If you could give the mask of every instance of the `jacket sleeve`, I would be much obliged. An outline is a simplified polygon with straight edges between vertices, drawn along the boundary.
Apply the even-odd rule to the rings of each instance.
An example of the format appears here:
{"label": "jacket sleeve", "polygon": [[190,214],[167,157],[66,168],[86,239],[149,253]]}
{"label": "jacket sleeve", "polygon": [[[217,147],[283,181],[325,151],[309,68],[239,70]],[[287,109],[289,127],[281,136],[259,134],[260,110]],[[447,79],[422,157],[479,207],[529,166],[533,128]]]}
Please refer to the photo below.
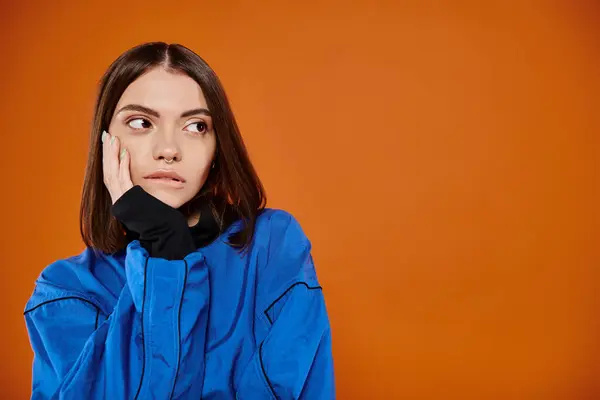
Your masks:
{"label": "jacket sleeve", "polygon": [[[317,281],[312,257],[310,253],[310,244],[295,220],[288,215],[287,227],[280,229],[275,226],[268,246],[268,264],[260,279],[257,303],[261,304],[259,311],[263,320],[268,327],[266,336],[261,342],[239,381],[237,393],[239,399],[307,399],[314,400],[335,399],[335,388],[332,350],[331,331],[322,290]],[[282,221],[272,221],[276,225]]]}
{"label": "jacket sleeve", "polygon": [[[48,293],[54,293],[50,301],[40,301],[24,313],[32,347],[34,351],[32,399],[130,399],[200,397],[204,368],[204,350],[210,293],[207,267],[201,252],[195,252],[186,221],[181,214],[136,186],[122,196],[113,207],[114,215],[140,237],[128,244],[125,260],[126,282],[113,309],[103,313],[99,306],[82,295],[68,290],[55,294],[62,281],[38,280],[34,294],[41,299]],[[188,376],[198,377],[196,384],[189,381]]]}
{"label": "jacket sleeve", "polygon": [[[192,253],[182,260],[169,261],[152,257],[135,241],[128,246],[125,264],[127,281],[110,316],[104,320],[101,311],[89,301],[67,292],[62,296],[48,302],[44,302],[25,312],[25,318],[34,354],[32,392],[31,399],[108,399],[185,398],[189,395],[200,397],[201,387],[192,388],[183,381],[177,386],[177,376],[183,374],[196,376],[202,383],[204,370],[203,353],[209,303],[208,272],[199,253]],[[37,281],[36,290],[42,291],[53,283]],[[186,321],[190,318],[195,322],[191,324],[180,321],[181,312],[186,312]]]}

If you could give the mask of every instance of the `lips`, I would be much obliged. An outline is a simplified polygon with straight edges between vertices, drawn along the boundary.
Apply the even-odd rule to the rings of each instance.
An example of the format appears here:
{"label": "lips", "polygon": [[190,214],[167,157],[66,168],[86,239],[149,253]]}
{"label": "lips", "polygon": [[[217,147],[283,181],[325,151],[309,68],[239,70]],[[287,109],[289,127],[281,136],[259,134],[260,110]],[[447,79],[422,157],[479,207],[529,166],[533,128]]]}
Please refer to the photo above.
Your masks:
{"label": "lips", "polygon": [[178,174],[174,171],[170,170],[158,170],[148,175],[144,176],[144,179],[159,181],[164,181],[169,182],[169,181],[182,184],[185,183],[185,179]]}

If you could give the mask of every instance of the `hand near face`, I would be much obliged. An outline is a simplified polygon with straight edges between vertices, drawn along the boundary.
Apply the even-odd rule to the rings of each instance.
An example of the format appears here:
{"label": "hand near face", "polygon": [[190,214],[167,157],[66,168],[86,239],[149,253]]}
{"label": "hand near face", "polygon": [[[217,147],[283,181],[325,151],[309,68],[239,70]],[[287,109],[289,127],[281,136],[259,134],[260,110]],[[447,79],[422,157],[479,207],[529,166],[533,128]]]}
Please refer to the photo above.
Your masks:
{"label": "hand near face", "polygon": [[103,151],[103,170],[104,182],[110,194],[113,205],[126,191],[134,187],[130,176],[130,157],[129,153],[125,148],[121,148],[121,144],[119,138],[110,134],[106,131],[102,133]]}

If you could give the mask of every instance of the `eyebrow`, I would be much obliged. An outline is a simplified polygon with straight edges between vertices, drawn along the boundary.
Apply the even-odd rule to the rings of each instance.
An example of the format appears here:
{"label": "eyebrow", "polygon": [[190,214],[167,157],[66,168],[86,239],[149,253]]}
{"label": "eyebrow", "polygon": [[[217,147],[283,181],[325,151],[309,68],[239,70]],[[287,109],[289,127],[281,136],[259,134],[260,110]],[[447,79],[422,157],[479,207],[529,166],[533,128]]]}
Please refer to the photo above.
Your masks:
{"label": "eyebrow", "polygon": [[[135,111],[142,112],[160,119],[160,113],[152,109],[141,105],[135,104],[130,104],[124,106],[117,111],[117,115],[118,114],[124,111]],[[205,108],[198,108],[190,110],[183,112],[180,116],[180,118],[184,118],[196,115],[202,114],[210,117],[211,115],[210,111]]]}

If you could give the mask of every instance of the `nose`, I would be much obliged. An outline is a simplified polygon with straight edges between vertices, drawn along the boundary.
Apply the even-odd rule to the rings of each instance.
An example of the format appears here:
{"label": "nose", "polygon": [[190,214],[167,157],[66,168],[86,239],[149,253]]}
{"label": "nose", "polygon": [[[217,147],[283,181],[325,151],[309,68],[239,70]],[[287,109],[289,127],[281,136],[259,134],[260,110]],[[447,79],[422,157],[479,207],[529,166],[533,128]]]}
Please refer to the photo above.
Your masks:
{"label": "nose", "polygon": [[154,132],[156,140],[154,144],[153,155],[154,159],[158,161],[163,160],[170,162],[175,161],[181,161],[182,158],[181,151],[175,132],[164,130]]}

